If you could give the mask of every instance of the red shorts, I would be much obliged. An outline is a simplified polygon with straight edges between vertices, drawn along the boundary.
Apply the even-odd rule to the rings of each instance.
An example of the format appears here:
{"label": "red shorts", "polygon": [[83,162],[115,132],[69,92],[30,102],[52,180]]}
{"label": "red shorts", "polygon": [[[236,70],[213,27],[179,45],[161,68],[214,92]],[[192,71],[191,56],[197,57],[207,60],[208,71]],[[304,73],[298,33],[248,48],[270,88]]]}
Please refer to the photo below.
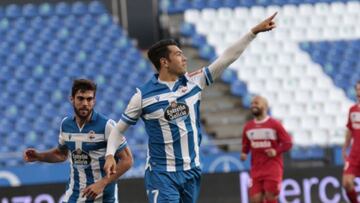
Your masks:
{"label": "red shorts", "polygon": [[269,192],[275,195],[279,195],[281,188],[281,181],[269,180],[265,180],[261,179],[261,180],[252,179],[251,178],[249,187],[250,197],[251,197],[257,194],[262,193]]}
{"label": "red shorts", "polygon": [[358,164],[353,164],[353,162],[349,161],[345,161],[344,166],[344,170],[343,174],[354,175],[356,177],[360,177],[360,165]]}

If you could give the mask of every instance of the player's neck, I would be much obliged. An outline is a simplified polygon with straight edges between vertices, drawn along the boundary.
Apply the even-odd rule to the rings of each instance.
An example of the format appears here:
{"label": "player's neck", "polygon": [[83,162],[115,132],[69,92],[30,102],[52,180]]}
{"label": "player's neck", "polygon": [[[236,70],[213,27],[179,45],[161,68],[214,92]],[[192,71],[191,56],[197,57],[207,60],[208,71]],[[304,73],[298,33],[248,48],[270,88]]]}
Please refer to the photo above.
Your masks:
{"label": "player's neck", "polygon": [[165,70],[164,71],[160,71],[159,74],[159,75],[158,79],[164,82],[176,82],[174,81],[178,80],[178,76],[173,74],[171,74]]}
{"label": "player's neck", "polygon": [[268,115],[264,114],[258,116],[256,116],[255,119],[256,122],[261,122],[267,119]]}
{"label": "player's neck", "polygon": [[82,129],[86,123],[88,123],[90,121],[92,114],[92,112],[88,117],[84,119],[76,115],[75,118],[77,124],[80,129]]}

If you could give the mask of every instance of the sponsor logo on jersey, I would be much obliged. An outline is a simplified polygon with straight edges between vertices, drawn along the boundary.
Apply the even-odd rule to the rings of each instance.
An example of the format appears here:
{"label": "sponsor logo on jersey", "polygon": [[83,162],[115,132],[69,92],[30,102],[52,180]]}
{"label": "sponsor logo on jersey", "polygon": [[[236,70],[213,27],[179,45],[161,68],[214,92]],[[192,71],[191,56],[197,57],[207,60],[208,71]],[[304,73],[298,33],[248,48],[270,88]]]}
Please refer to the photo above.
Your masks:
{"label": "sponsor logo on jersey", "polygon": [[187,86],[180,86],[178,90],[182,93],[184,93],[188,90]]}
{"label": "sponsor logo on jersey", "polygon": [[88,167],[90,165],[91,159],[88,153],[87,153],[79,148],[75,150],[73,150],[71,155],[72,161],[74,166],[79,169],[83,169]]}
{"label": "sponsor logo on jersey", "polygon": [[271,142],[269,141],[252,141],[251,144],[252,148],[266,148],[271,147]]}
{"label": "sponsor logo on jersey", "polygon": [[165,119],[169,121],[169,122],[176,123],[177,121],[181,121],[186,119],[188,117],[189,113],[189,107],[184,103],[178,103],[174,101],[165,109],[164,115]]}

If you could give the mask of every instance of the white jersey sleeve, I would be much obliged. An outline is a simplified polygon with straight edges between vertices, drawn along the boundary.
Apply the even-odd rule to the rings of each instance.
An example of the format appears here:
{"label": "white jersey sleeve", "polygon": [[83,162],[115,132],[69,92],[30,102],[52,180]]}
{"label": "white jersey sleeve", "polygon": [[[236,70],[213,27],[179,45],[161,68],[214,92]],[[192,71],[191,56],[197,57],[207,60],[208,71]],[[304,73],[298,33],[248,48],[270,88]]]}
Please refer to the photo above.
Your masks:
{"label": "white jersey sleeve", "polygon": [[138,88],[137,91],[132,97],[130,100],[126,109],[122,115],[121,118],[122,121],[130,125],[135,125],[140,116],[142,112],[142,103],[141,92]]}
{"label": "white jersey sleeve", "polygon": [[61,122],[59,132],[59,138],[58,143],[60,148],[61,146],[61,148],[65,146],[65,139],[62,131],[62,127],[63,123],[67,118],[66,116]]}
{"label": "white jersey sleeve", "polygon": [[191,81],[197,85],[202,89],[206,86],[208,86],[212,84],[213,82],[213,78],[208,67],[205,67],[203,68],[193,72],[189,73],[186,74],[186,78]]}

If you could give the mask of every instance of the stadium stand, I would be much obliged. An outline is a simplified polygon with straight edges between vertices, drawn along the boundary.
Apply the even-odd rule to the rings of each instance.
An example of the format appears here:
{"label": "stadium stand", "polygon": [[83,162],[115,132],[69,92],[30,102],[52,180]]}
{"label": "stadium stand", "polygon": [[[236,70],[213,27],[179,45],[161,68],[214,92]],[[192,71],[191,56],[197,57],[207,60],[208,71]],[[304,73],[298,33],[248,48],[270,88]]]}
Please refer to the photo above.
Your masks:
{"label": "stadium stand", "polygon": [[[214,9],[209,6],[204,6],[202,10],[190,9],[185,11],[184,16],[185,22],[182,26],[181,31],[185,36],[190,36],[194,47],[198,47],[200,53],[204,50],[208,50],[206,54],[199,54],[206,59],[211,59],[215,56],[209,47],[213,47],[218,56],[230,43],[243,34],[256,21],[275,11],[279,12],[279,25],[277,31],[256,40],[249,48],[243,57],[234,63],[231,70],[223,75],[223,80],[231,84],[232,94],[242,96],[243,104],[248,104],[249,94],[262,94],[270,100],[272,114],[281,120],[294,137],[295,145],[315,145],[326,146],[343,143],[344,127],[348,108],[354,98],[353,86],[357,79],[355,55],[358,45],[357,41],[351,40],[338,41],[335,39],[357,39],[360,35],[356,29],[355,22],[344,14],[353,13],[353,19],[357,19],[354,8],[359,6],[358,2],[335,2],[331,3],[302,4],[298,6],[293,4],[288,4],[281,7],[273,6],[266,7],[254,6],[249,9],[243,7]],[[233,78],[234,70],[239,78]],[[348,19],[343,24],[341,19]],[[257,5],[262,5],[258,2],[253,3]],[[312,14],[310,19],[308,14]]]}
{"label": "stadium stand", "polygon": [[[2,90],[0,94],[0,111],[4,112],[0,130],[1,143],[6,143],[1,147],[0,156],[0,166],[15,166],[23,164],[21,156],[23,150],[28,147],[33,147],[43,150],[51,148],[57,145],[59,125],[63,116],[71,114],[73,110],[68,100],[72,79],[82,77],[93,79],[98,84],[97,103],[96,109],[115,120],[119,119],[126,104],[136,87],[140,85],[152,75],[152,67],[133,44],[131,40],[120,26],[113,22],[112,18],[100,1],[92,1],[88,3],[79,1],[71,3],[67,2],[18,5],[12,4],[0,9],[0,27],[0,33],[4,40],[0,44],[0,86]],[[134,151],[135,162],[145,162],[147,137],[141,121],[137,126],[127,133],[128,140]],[[211,144],[211,140],[204,135],[206,141],[209,146],[204,148],[204,154],[217,153],[217,149]],[[11,156],[7,158],[9,154],[18,156]]]}

